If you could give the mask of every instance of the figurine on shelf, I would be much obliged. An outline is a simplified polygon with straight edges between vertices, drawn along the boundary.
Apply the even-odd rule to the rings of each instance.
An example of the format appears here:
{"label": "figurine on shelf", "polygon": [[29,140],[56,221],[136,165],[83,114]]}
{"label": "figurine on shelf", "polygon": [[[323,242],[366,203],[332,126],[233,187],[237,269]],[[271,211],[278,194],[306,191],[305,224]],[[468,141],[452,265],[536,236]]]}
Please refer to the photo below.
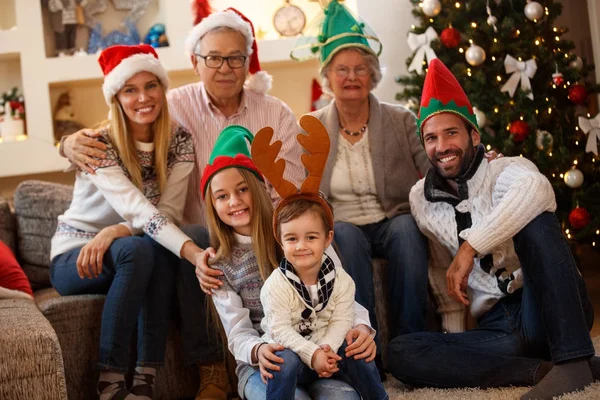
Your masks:
{"label": "figurine on shelf", "polygon": [[54,31],[56,54],[57,56],[71,55],[75,50],[76,29],[78,25],[85,25],[85,13],[83,8],[87,5],[88,0],[48,0],[48,8],[51,14],[52,27]]}
{"label": "figurine on shelf", "polygon": [[170,46],[166,35],[166,30],[165,25],[161,23],[157,23],[150,28],[145,37],[144,42],[146,44],[148,44],[155,48],[159,47],[163,47]]}
{"label": "figurine on shelf", "polygon": [[99,23],[93,28],[90,37],[88,47],[88,54],[94,54],[99,51],[114,45],[136,45],[141,42],[139,33],[135,24],[131,19],[125,19],[124,24],[128,32],[126,33],[119,30],[115,30],[111,32],[104,37],[102,37],[102,25]]}
{"label": "figurine on shelf", "polygon": [[84,128],[84,125],[75,120],[75,114],[72,106],[69,92],[65,92],[60,95],[53,114],[54,126],[54,133],[55,139],[58,143],[63,136],[68,135]]}
{"label": "figurine on shelf", "polygon": [[10,100],[8,101],[2,106],[4,109],[4,115],[0,121],[0,135],[3,140],[14,140],[19,136],[24,135],[25,130],[24,127],[24,121],[19,117],[19,113],[17,111],[14,115],[12,107]]}

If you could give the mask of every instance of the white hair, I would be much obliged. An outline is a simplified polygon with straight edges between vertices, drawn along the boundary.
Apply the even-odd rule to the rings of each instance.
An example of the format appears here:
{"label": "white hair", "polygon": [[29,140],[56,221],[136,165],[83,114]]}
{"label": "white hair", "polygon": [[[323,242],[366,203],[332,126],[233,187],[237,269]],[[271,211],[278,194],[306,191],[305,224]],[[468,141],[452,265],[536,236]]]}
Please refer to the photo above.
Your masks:
{"label": "white hair", "polygon": [[325,65],[321,67],[320,73],[322,90],[325,93],[332,96],[334,95],[331,89],[329,81],[327,77],[332,62],[341,52],[349,50],[358,52],[364,59],[368,69],[370,70],[371,84],[370,91],[374,90],[382,79],[382,72],[378,57],[366,50],[359,47],[348,47],[341,50],[331,58],[331,61]]}

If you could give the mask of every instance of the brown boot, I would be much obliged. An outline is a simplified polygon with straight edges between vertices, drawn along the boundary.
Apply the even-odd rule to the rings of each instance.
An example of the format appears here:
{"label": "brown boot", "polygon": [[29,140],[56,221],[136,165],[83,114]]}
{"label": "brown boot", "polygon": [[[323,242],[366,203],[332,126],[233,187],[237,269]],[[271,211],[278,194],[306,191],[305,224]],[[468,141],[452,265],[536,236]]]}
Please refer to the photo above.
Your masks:
{"label": "brown boot", "polygon": [[200,381],[200,386],[197,394],[195,400],[227,400],[228,394],[231,390],[225,365],[222,361],[208,365],[199,365]]}

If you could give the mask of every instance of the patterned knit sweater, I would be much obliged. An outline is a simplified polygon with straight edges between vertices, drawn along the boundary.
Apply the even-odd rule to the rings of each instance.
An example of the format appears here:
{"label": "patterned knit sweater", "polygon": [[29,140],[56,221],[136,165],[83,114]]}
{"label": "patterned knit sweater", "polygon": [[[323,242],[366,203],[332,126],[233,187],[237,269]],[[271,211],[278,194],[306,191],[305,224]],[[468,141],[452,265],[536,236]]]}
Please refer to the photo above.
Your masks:
{"label": "patterned knit sweater", "polygon": [[179,257],[182,244],[189,239],[177,226],[182,217],[189,175],[194,167],[194,152],[192,139],[189,133],[182,128],[173,125],[167,164],[168,181],[164,193],[160,193],[157,177],[154,167],[154,143],[136,143],[138,156],[142,169],[143,193],[132,183],[116,149],[111,145],[106,129],[97,140],[107,145],[106,157],[99,166],[95,168],[95,174],[88,174],[81,171],[77,172],[72,201],[65,213],[59,216],[57,230],[51,241],[51,259],[58,255],[83,246],[93,239],[98,232],[106,227],[121,223],[127,226],[133,234],[144,232]]}
{"label": "patterned knit sweater", "polygon": [[[478,254],[468,281],[471,314],[477,318],[485,314],[498,300],[523,286],[519,260],[515,252],[512,238],[537,216],[546,211],[552,212],[557,208],[551,184],[528,159],[517,157],[503,157],[490,163],[483,159],[483,149],[481,145],[468,171],[458,180],[458,198],[445,191],[443,179],[432,170],[412,188],[410,195],[411,211],[423,233],[433,241],[438,241],[455,256],[462,241],[468,241]],[[440,306],[456,303],[448,296],[445,275],[446,266],[442,271],[430,271],[430,283]],[[463,326],[464,313],[459,305],[455,311],[448,310],[442,317],[445,327]]]}

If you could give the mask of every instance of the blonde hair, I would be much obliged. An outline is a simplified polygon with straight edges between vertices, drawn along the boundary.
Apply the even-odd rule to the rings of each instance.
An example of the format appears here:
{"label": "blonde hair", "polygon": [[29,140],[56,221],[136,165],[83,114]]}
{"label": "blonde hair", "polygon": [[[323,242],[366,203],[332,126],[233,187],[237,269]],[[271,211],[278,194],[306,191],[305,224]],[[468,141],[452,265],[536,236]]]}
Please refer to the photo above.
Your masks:
{"label": "blonde hair", "polygon": [[[248,187],[252,200],[252,206],[251,235],[253,248],[262,280],[266,280],[273,270],[278,267],[281,251],[272,232],[272,225],[273,208],[271,200],[264,186],[252,172],[242,168],[236,168],[242,176]],[[218,216],[213,204],[213,200],[209,182],[207,186],[207,195],[205,199],[205,211],[211,245],[216,251],[216,255],[212,262],[216,262],[230,257],[235,243],[233,228],[222,221]]]}
{"label": "blonde hair", "polygon": [[[140,161],[138,158],[134,138],[129,133],[127,126],[127,120],[120,103],[115,95],[112,99],[110,107],[110,114],[112,118],[101,123],[99,125],[108,129],[109,138],[112,144],[115,148],[131,180],[137,188],[143,191],[142,175]],[[164,191],[167,181],[167,165],[169,146],[171,134],[171,121],[164,87],[159,80],[162,90],[163,105],[157,118],[152,124],[151,128],[153,133],[154,153],[154,165],[161,193]]]}

